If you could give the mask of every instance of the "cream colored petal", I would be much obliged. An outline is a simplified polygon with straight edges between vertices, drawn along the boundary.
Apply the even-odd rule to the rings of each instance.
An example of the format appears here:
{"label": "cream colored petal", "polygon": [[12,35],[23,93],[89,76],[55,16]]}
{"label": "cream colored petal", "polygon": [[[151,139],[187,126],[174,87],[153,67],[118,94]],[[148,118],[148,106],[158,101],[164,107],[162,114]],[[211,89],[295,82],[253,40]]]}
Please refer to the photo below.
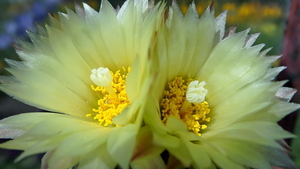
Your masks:
{"label": "cream colored petal", "polygon": [[180,146],[180,140],[176,137],[173,136],[166,133],[165,133],[161,135],[162,134],[153,133],[153,140],[154,144],[165,148],[171,148],[169,149],[176,148],[179,146]]}
{"label": "cream colored petal", "polygon": [[[282,83],[278,82],[276,83],[265,83],[248,86],[248,87],[241,90],[230,97],[226,99],[226,101],[221,102],[217,104],[209,100],[212,110],[211,117],[214,124],[213,127],[218,128],[223,128],[227,126],[236,120],[248,114],[253,110],[259,111],[259,109],[263,109],[265,105],[266,106],[270,106],[270,103],[266,105],[260,103],[269,102],[274,96],[276,92],[282,85]],[[243,113],[240,111],[243,110]]]}
{"label": "cream colored petal", "polygon": [[0,124],[0,138],[9,139],[13,139],[19,137],[25,133],[25,131],[24,130],[16,129],[10,129],[5,126],[4,126]]}
{"label": "cream colored petal", "polygon": [[154,133],[163,134],[171,132],[171,130],[165,127],[166,126],[162,123],[159,110],[160,107],[158,102],[155,97],[150,92],[146,100],[144,101],[148,104],[143,105],[145,106],[144,119],[145,123],[150,126]]}
{"label": "cream colored petal", "polygon": [[103,145],[98,148],[94,150],[94,151],[86,155],[85,156],[79,164],[78,169],[91,169],[95,168],[108,169],[115,168],[117,164],[110,155],[107,150],[105,145]]}
{"label": "cream colored petal", "polygon": [[[116,17],[116,13],[112,6],[109,4],[107,0],[105,0],[101,2],[100,11],[99,13],[90,7],[88,5],[84,4],[84,9],[86,16],[85,16],[90,37],[95,46],[95,47],[99,54],[98,59],[104,64],[98,66],[104,66],[108,67],[113,70],[111,71],[116,71],[118,66],[117,65],[116,60],[114,60],[114,58],[118,58],[120,56],[115,56],[111,54],[109,46],[110,44],[114,44],[115,45],[122,42],[119,42],[115,44],[114,43],[110,38],[114,39],[115,41],[116,37],[121,37],[121,34],[119,26]],[[94,31],[95,29],[96,27],[98,31]],[[108,23],[106,24],[101,24],[103,23]],[[120,47],[118,46],[113,46],[116,47]],[[105,40],[103,39],[107,39],[107,41]],[[125,66],[127,65],[122,65]]]}
{"label": "cream colored petal", "polygon": [[48,14],[49,18],[49,25],[55,27],[59,29],[61,29],[60,23],[58,19],[50,14]]}
{"label": "cream colored petal", "polygon": [[131,102],[133,101],[139,96],[143,82],[144,78],[142,75],[142,71],[140,71],[142,66],[141,60],[140,58],[136,58],[132,65],[132,69],[130,73],[128,74],[126,82],[126,89],[128,97]]}
{"label": "cream colored petal", "polygon": [[89,78],[90,70],[92,69],[79,54],[76,49],[69,37],[63,32],[55,28],[50,27],[46,27],[47,30],[49,35],[49,40],[52,48],[59,61],[60,61],[77,76],[84,82],[88,84],[91,84],[91,80]]}
{"label": "cream colored petal", "polygon": [[[134,60],[132,60],[131,71],[128,75],[126,82],[126,90],[130,101],[134,101],[137,97],[141,97],[148,92],[149,85],[153,83],[150,74],[152,67],[150,67],[150,63],[153,59],[151,53],[153,49],[152,47],[155,43],[155,31],[159,25],[158,23],[162,22],[160,17],[163,11],[163,7],[158,4],[152,8],[149,12],[145,17],[143,22],[140,17],[138,23],[133,27],[134,39],[134,46],[127,50],[131,53],[128,55],[136,56]],[[125,39],[130,39],[129,37]],[[126,43],[129,44],[131,43]]]}
{"label": "cream colored petal", "polygon": [[185,124],[180,120],[174,117],[169,117],[167,122],[166,125],[167,128],[171,129],[172,132],[175,133],[179,131],[188,132],[188,130]]}
{"label": "cream colored petal", "polygon": [[[144,103],[149,95],[149,91],[153,84],[154,83],[153,78],[149,77],[148,72],[146,71],[142,73],[138,70],[142,70],[138,68],[142,65],[138,64],[139,58],[136,58],[136,62],[134,64],[130,73],[127,78],[126,83],[126,91],[129,99],[132,103],[129,107],[125,108],[119,115],[113,118],[113,122],[116,124],[121,125],[131,124],[129,123],[141,124],[143,119],[144,112],[148,110]],[[144,69],[148,69],[148,66],[147,68]]]}
{"label": "cream colored petal", "polygon": [[263,78],[265,81],[269,81],[274,80],[274,79],[279,73],[285,69],[285,67],[283,66],[278,67],[270,68],[267,72]]}
{"label": "cream colored petal", "polygon": [[[208,85],[207,86],[209,91],[209,95],[212,99],[210,100],[215,100],[214,97],[223,96],[217,99],[222,100],[226,97],[228,97],[237,91],[241,88],[262,77],[269,66],[261,67],[257,67],[261,65],[255,65],[256,60],[262,62],[261,59],[258,59],[256,57],[261,47],[257,46],[252,48],[247,49],[243,49],[235,53],[236,58],[232,57],[224,60],[223,64],[227,66],[218,66],[216,63],[214,72],[206,79],[204,79]],[[198,77],[201,79],[203,77]],[[239,55],[244,55],[242,56]]]}
{"label": "cream colored petal", "polygon": [[297,91],[298,90],[291,88],[287,87],[283,87],[281,88],[277,91],[277,92],[275,96],[282,100],[289,102],[290,100]]}
{"label": "cream colored petal", "polygon": [[261,147],[257,150],[261,153],[266,157],[267,157],[271,165],[274,166],[286,168],[291,169],[296,169],[298,168],[286,153],[287,152],[271,147]]}
{"label": "cream colored petal", "polygon": [[159,107],[155,101],[155,99],[151,98],[151,95],[149,95],[148,100],[145,101],[149,104],[146,104],[144,115],[144,121],[151,129],[153,133],[153,140],[154,144],[155,144],[162,147],[170,147],[174,148],[178,146],[179,146],[179,139],[169,134],[173,133],[171,129],[167,128],[161,121],[161,119],[158,111]]}
{"label": "cream colored petal", "polygon": [[48,165],[49,157],[51,156],[52,152],[49,152],[45,153],[45,154],[41,160],[41,169],[48,169]]}
{"label": "cream colored petal", "polygon": [[268,161],[266,157],[258,151],[259,147],[255,144],[248,143],[244,142],[240,142],[236,141],[223,139],[224,140],[216,140],[211,142],[212,144],[216,144],[221,147],[226,152],[225,156],[235,162],[241,165],[245,165],[254,168],[258,168],[271,169],[271,166]]}
{"label": "cream colored petal", "polygon": [[[92,107],[87,104],[85,99],[73,92],[63,85],[60,82],[44,73],[37,71],[25,69],[8,69],[8,71],[18,79],[24,86],[28,86],[28,88],[32,88],[37,90],[38,91],[43,91],[39,94],[44,96],[45,103],[46,102],[56,102],[56,100],[51,101],[51,100],[56,98],[60,98],[60,100],[64,100],[70,105],[67,107],[63,107],[66,109],[71,109],[68,111],[64,113],[72,114],[78,116],[85,116],[86,113],[91,111]],[[22,97],[22,93],[18,94],[13,94],[18,97],[18,96]],[[47,104],[49,105],[44,105],[50,108],[54,106],[52,105]],[[77,111],[75,110],[78,109]]]}
{"label": "cream colored petal", "polygon": [[214,43],[219,42],[223,39],[225,31],[225,27],[227,14],[227,11],[225,11],[223,12],[215,18],[216,25],[215,23],[216,30],[215,30],[217,33],[215,39],[216,42]]}
{"label": "cream colored petal", "polygon": [[154,169],[152,168],[166,169],[166,165],[162,158],[163,157],[157,156],[158,157],[146,160],[141,160],[133,161],[130,166],[131,166],[132,169]]}
{"label": "cream colored petal", "polygon": [[71,40],[77,51],[88,64],[90,67],[95,68],[99,67],[104,65],[102,61],[102,57],[98,57],[102,54],[101,53],[96,47],[95,43],[93,41],[86,22],[83,17],[81,18],[71,10],[67,10],[68,14],[67,18],[62,16],[60,17],[62,28],[62,29],[67,35]]}
{"label": "cream colored petal", "polygon": [[[61,159],[57,161],[51,161],[52,154],[49,158],[49,160],[48,164],[47,169],[65,169],[70,168],[77,164],[79,160],[79,158],[69,157],[65,157],[62,161]],[[56,152],[54,151],[53,151],[54,153]]]}
{"label": "cream colored petal", "polygon": [[107,142],[107,148],[109,153],[116,162],[124,169],[129,168],[129,163],[133,153],[136,140],[136,136],[138,132],[139,126],[140,125],[129,124],[123,127],[115,128],[113,129],[109,135]]}
{"label": "cream colored petal", "polygon": [[[141,31],[138,29],[141,27],[143,19],[142,21],[142,16],[140,12],[137,16],[136,9],[135,7],[134,9],[134,2],[132,1],[126,1],[122,6],[119,12],[118,13],[117,18],[121,26],[122,32],[123,32],[122,37],[124,40],[122,48],[118,50],[122,50],[124,55],[130,57],[124,57],[124,60],[123,60],[126,64],[131,63],[133,62],[133,58],[137,56],[140,53],[136,53],[137,49],[139,45],[135,46],[137,40],[138,42],[141,35]],[[128,24],[128,23],[132,23],[133,24]],[[145,45],[147,44],[142,44]]]}
{"label": "cream colored petal", "polygon": [[[263,121],[276,123],[288,114],[300,108],[300,105],[298,104],[292,103],[288,103],[283,101],[279,101],[278,99],[278,101],[262,103],[264,105],[266,105],[266,108],[262,109],[259,111],[254,111],[244,116],[241,120],[248,121],[255,121],[259,120]],[[260,113],[262,112],[267,112],[265,113]],[[271,105],[272,106],[267,106],[267,105]]]}
{"label": "cream colored petal", "polygon": [[[21,48],[19,50],[17,47],[17,53],[20,52],[24,52],[33,53],[38,54],[36,53],[43,54],[49,56],[54,56],[52,48],[50,47],[50,43],[48,37],[48,33],[46,29],[46,28],[43,27],[43,28],[47,33],[46,35],[42,35],[34,33],[29,31],[27,32],[30,39],[34,46],[30,47],[32,48],[27,48],[22,45],[22,41],[20,44]],[[33,59],[33,56],[26,56],[28,57],[32,57]],[[23,57],[21,56],[20,56],[21,58]]]}
{"label": "cream colored petal", "polygon": [[181,162],[184,167],[190,167],[193,162],[193,160],[190,153],[187,148],[185,144],[183,143],[183,139],[180,139],[179,144],[179,146],[173,148],[167,147],[168,152],[175,157]]}
{"label": "cream colored petal", "polygon": [[252,34],[248,36],[246,40],[244,48],[245,47],[248,48],[246,47],[251,47],[254,43],[260,34],[261,33],[255,33],[257,34]]}
{"label": "cream colored petal", "polygon": [[290,133],[285,131],[276,124],[269,122],[243,122],[235,124],[234,124],[228,127],[214,131],[210,131],[204,134],[203,135],[203,140],[210,142],[210,141],[217,140],[227,139],[238,140],[241,142],[250,142],[254,143],[258,145],[263,145],[273,147],[280,149],[282,149],[281,145],[279,145],[276,141],[276,140],[280,140],[284,138],[290,138],[294,137],[294,135]]}
{"label": "cream colored petal", "polygon": [[269,111],[269,113],[275,114],[277,116],[278,120],[278,121],[283,118],[291,112],[292,112],[300,108],[300,105],[295,103],[290,103],[282,101],[278,101],[277,104],[274,104]]}
{"label": "cream colored petal", "polygon": [[[55,150],[58,145],[62,141],[66,138],[66,136],[62,136],[58,135],[60,136],[48,137],[45,136],[43,140],[37,141],[33,144],[29,146],[24,149],[25,151],[15,160],[18,161],[19,161],[27,157],[35,154],[44,153],[46,152]],[[22,137],[25,139],[20,141],[22,141],[27,142],[26,137]],[[22,139],[23,138],[18,138],[18,140]]]}
{"label": "cream colored petal", "polygon": [[37,143],[36,141],[29,141],[25,139],[27,138],[19,137],[21,138],[17,139],[5,142],[5,143],[0,144],[0,148],[9,149],[20,150],[24,150],[28,148]]}
{"label": "cream colored petal", "polygon": [[[207,12],[206,15],[202,16],[200,20],[195,15],[191,6],[191,8],[188,11],[187,15],[183,18],[175,8],[173,13],[172,11],[169,20],[169,26],[167,25],[166,32],[162,33],[162,37],[158,37],[165,39],[158,40],[157,49],[159,57],[167,57],[166,63],[167,69],[168,81],[172,80],[176,76],[188,76],[193,77],[208,57],[213,44],[213,38],[215,34],[215,30],[210,28],[215,26],[213,15],[211,12]],[[181,26],[186,24],[186,27]],[[166,65],[162,65],[163,68]]]}
{"label": "cream colored petal", "polygon": [[[126,51],[124,48],[125,45],[124,42],[125,41],[121,26],[117,20],[115,11],[112,7],[107,0],[103,0],[101,4],[99,15],[97,17],[91,16],[91,12],[87,13],[87,23],[89,32],[94,43],[100,55],[98,56],[102,61],[105,67],[109,67],[111,71],[115,71],[119,69],[123,66],[126,67],[131,64],[126,62],[128,57],[136,57],[134,56],[130,56],[126,55]],[[85,7],[86,11],[88,9],[86,5]],[[97,28],[97,31],[94,29]],[[127,23],[130,24],[132,23]]]}
{"label": "cream colored petal", "polygon": [[[228,52],[229,56],[224,56],[224,54],[218,54],[223,56],[217,61],[213,67],[212,72],[209,70],[204,68],[200,70],[204,73],[196,77],[200,78],[197,80],[203,81],[205,80],[208,85],[207,86],[209,93],[210,100],[214,100],[223,101],[223,97],[230,97],[230,95],[234,93],[246,85],[251,83],[255,80],[261,79],[270,66],[267,62],[263,62],[263,58],[257,58],[258,53],[262,46],[256,46],[251,48],[243,49],[241,48],[234,52],[235,54]],[[218,96],[221,96],[220,99]],[[218,47],[217,45],[216,51]],[[218,97],[217,99],[214,98]],[[225,59],[222,58],[225,57]]]}
{"label": "cream colored petal", "polygon": [[[94,128],[94,129],[79,131],[74,133],[67,136],[61,141],[58,144],[54,152],[51,156],[49,160],[49,165],[52,164],[56,163],[58,161],[63,161],[66,159],[73,159],[71,160],[75,162],[74,163],[73,165],[77,163],[88,154],[92,153],[95,149],[105,143],[109,134],[110,130],[103,128]],[[83,147],[84,148],[79,148],[79,147]]]}
{"label": "cream colored petal", "polygon": [[[160,155],[164,150],[164,148],[158,146],[153,144],[153,137],[152,132],[149,126],[143,126],[139,131],[139,132],[136,138],[137,138],[136,143],[135,149],[132,157],[131,160],[132,163],[135,163],[135,161],[146,161],[144,162],[145,164],[147,160],[150,164],[152,160],[157,161],[159,165],[159,160],[155,158],[160,157]],[[140,164],[134,164],[135,166]],[[136,162],[139,163],[141,162]]]}
{"label": "cream colored petal", "polygon": [[47,93],[42,93],[45,91],[42,89],[38,89],[20,84],[11,84],[9,85],[4,85],[0,86],[0,89],[10,95],[15,97],[19,100],[27,104],[35,106],[39,108],[57,112],[63,112],[79,116],[84,116],[84,111],[80,110],[80,106],[75,105],[71,105],[68,101],[54,95],[51,99],[45,99],[45,94],[49,94]]}
{"label": "cream colored petal", "polygon": [[[209,57],[205,63],[197,74],[196,79],[198,79],[201,81],[207,81],[206,79],[212,78],[209,76],[216,74],[215,76],[220,75],[221,72],[214,72],[217,70],[221,68],[225,68],[226,67],[224,63],[228,63],[229,61],[233,59],[237,59],[237,57],[234,52],[238,52],[242,49],[247,33],[250,31],[248,30],[238,33],[226,38],[216,45],[212,51]],[[215,84],[211,84],[213,90],[213,87],[217,85]]]}
{"label": "cream colored petal", "polygon": [[211,167],[215,164],[213,164],[209,156],[205,150],[204,150],[202,145],[198,145],[190,142],[185,139],[182,139],[183,142],[187,148],[193,161],[193,167],[201,169],[213,168]]}
{"label": "cream colored petal", "polygon": [[169,117],[167,122],[166,124],[166,128],[170,129],[171,131],[167,133],[176,137],[186,138],[184,139],[186,140],[192,141],[196,140],[200,140],[202,139],[193,133],[189,131],[186,125],[183,121],[178,119],[178,118],[173,117]]}
{"label": "cream colored petal", "polygon": [[[31,69],[35,69],[36,71],[40,71],[50,76],[58,81],[67,88],[81,97],[88,101],[88,104],[95,105],[90,101],[96,99],[95,93],[92,93],[90,87],[91,81],[88,85],[84,82],[80,80],[80,78],[75,75],[60,62],[54,57],[51,56],[53,55],[46,55],[42,53],[36,52],[17,51],[17,52],[21,58],[25,60],[24,62],[20,62],[16,63],[9,60],[8,63],[12,67],[20,68],[24,69],[28,68]],[[45,82],[46,84],[43,85],[47,85],[47,80],[43,81],[39,83]]]}
{"label": "cream colored petal", "polygon": [[[1,144],[2,147],[26,150],[17,160],[19,160],[30,155],[45,152],[52,151],[51,155],[48,160],[50,168],[61,168],[70,167],[77,163],[87,154],[91,153],[98,147],[103,144],[105,145],[108,136],[112,128],[102,127],[93,123],[84,121],[82,119],[66,115],[50,113],[32,113],[26,114],[19,115],[2,120],[2,125],[16,125],[16,127],[22,127],[24,125],[30,125],[29,130],[22,136],[11,141]],[[20,123],[19,121],[24,119],[24,123]],[[84,149],[80,149],[81,146],[84,146]]]}
{"label": "cream colored petal", "polygon": [[218,167],[222,167],[224,169],[244,169],[244,167],[243,166],[238,164],[234,162],[230,159],[228,158],[223,154],[222,154],[216,150],[209,146],[203,146],[204,149],[208,154],[212,160]]}
{"label": "cream colored petal", "polygon": [[5,127],[7,126],[12,127],[18,129],[28,130],[30,128],[34,125],[38,123],[43,120],[58,116],[63,116],[64,118],[64,115],[51,113],[43,112],[35,112],[33,113],[25,113],[8,117],[1,120],[1,127],[2,125]]}

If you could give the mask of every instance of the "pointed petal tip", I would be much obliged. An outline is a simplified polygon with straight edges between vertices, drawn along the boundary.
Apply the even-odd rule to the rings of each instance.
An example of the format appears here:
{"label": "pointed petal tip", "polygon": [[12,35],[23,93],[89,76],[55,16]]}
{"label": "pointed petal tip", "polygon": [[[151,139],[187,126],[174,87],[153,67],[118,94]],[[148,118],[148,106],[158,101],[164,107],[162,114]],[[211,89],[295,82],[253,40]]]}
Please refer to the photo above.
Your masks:
{"label": "pointed petal tip", "polygon": [[212,1],[209,7],[211,13],[212,12],[214,11],[214,1]]}

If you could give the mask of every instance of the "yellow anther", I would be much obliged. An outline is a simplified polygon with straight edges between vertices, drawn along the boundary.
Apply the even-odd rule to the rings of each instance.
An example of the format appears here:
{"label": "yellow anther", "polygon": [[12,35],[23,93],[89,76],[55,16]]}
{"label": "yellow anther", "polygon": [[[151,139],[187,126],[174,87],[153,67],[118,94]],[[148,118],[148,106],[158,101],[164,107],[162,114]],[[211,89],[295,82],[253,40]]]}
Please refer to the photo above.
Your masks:
{"label": "yellow anther", "polygon": [[[169,117],[175,117],[182,120],[187,126],[188,130],[193,132],[200,136],[201,134],[201,130],[208,128],[205,123],[210,122],[210,117],[206,117],[210,111],[208,102],[203,100],[199,103],[193,103],[189,102],[186,98],[187,89],[192,80],[191,78],[186,81],[183,80],[182,77],[176,77],[174,80],[168,83],[168,89],[163,91],[163,98],[160,103],[163,123],[166,123]],[[207,89],[203,90],[204,83],[199,83],[197,80],[197,85],[203,88],[202,91],[207,94]]]}
{"label": "yellow anther", "polygon": [[122,110],[128,106],[129,106],[130,102],[129,102],[125,88],[125,84],[127,76],[130,71],[130,67],[127,69],[123,67],[122,70],[123,70],[122,74],[120,70],[116,71],[115,73],[111,72],[109,73],[112,75],[112,79],[109,86],[97,86],[91,85],[92,90],[96,92],[101,92],[102,94],[98,96],[102,97],[97,101],[98,107],[91,110],[96,113],[94,114],[87,114],[86,117],[93,117],[100,125],[107,126],[117,126],[113,123],[112,119],[119,114]]}

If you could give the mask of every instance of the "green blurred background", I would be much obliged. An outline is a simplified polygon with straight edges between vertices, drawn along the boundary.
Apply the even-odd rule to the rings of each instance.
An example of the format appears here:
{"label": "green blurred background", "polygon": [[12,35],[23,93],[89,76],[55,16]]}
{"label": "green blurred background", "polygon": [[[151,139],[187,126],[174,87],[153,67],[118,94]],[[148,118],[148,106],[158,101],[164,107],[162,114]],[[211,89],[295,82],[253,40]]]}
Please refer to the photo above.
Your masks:
{"label": "green blurred background", "polygon": [[[282,53],[283,40],[284,32],[289,11],[291,1],[287,0],[215,0],[214,4],[216,15],[220,14],[222,11],[227,10],[228,14],[226,27],[229,28],[237,24],[238,25],[237,30],[240,31],[251,27],[250,33],[261,33],[256,43],[256,44],[265,43],[265,48],[273,47],[269,54],[270,55],[277,55]],[[101,1],[91,0],[80,1],[66,0],[0,0],[0,75],[6,75],[7,73],[3,68],[7,66],[4,61],[4,58],[19,59],[10,43],[17,41],[15,39],[28,40],[25,30],[35,31],[35,24],[44,25],[47,21],[48,12],[57,17],[57,12],[60,11],[64,12],[66,7],[74,9],[74,4],[76,3],[81,5],[83,1],[98,11]],[[9,169],[31,169],[40,168],[40,159],[42,155],[38,155],[27,158],[17,163],[13,161],[19,154],[19,151],[11,151],[0,149],[0,168]],[[1,93],[0,96],[0,119],[14,114],[31,111],[42,111],[28,106],[27,106]],[[196,0],[197,11],[202,14],[207,7],[211,4],[211,1],[205,0]],[[184,14],[187,11],[188,7],[192,0],[177,0],[178,3]],[[109,0],[113,6],[122,5],[125,0]],[[168,0],[168,4],[172,3]]]}

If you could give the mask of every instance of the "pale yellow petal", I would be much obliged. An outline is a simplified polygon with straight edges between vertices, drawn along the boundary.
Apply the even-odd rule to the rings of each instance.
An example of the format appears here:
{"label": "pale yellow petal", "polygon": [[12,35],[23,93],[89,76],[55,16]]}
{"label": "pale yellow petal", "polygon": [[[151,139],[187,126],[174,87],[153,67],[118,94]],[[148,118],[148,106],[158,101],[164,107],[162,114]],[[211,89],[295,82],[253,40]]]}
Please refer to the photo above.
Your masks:
{"label": "pale yellow petal", "polygon": [[193,160],[193,166],[196,168],[203,169],[212,168],[213,165],[211,160],[209,156],[205,150],[204,150],[202,145],[198,145],[184,139],[182,139],[183,142],[187,148],[189,152],[191,157]]}
{"label": "pale yellow petal", "polygon": [[216,163],[217,166],[222,168],[225,169],[243,169],[245,168],[241,166],[243,165],[240,165],[234,162],[231,159],[227,158],[224,154],[222,154],[209,146],[203,146],[204,150],[208,153],[213,162]]}
{"label": "pale yellow petal", "polygon": [[123,127],[115,128],[113,129],[109,135],[107,142],[107,148],[113,159],[124,169],[129,168],[129,165],[128,165],[134,150],[136,136],[139,128],[139,125],[129,124]]}
{"label": "pale yellow petal", "polygon": [[108,169],[115,168],[117,164],[109,154],[107,150],[105,145],[103,145],[101,146],[85,156],[79,164],[78,169],[90,169],[95,168]]}

